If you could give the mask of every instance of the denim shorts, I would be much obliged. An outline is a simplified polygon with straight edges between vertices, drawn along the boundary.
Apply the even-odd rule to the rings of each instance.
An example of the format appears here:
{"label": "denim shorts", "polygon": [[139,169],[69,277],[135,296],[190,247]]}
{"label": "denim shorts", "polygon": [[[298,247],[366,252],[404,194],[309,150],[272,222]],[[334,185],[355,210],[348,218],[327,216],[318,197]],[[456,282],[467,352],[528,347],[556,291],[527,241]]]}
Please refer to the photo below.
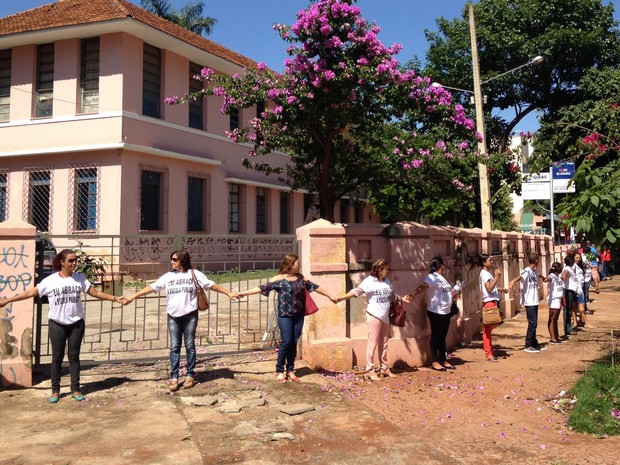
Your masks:
{"label": "denim shorts", "polygon": [[585,298],[583,293],[577,295],[577,303],[580,304],[585,304]]}

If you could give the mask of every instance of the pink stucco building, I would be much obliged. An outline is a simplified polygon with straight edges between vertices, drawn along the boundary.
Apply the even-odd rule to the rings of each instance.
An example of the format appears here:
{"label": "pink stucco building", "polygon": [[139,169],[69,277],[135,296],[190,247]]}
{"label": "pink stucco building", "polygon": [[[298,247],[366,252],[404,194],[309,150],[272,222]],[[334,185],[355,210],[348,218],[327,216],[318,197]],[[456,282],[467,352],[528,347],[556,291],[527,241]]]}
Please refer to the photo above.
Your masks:
{"label": "pink stucco building", "polygon": [[[208,99],[191,105],[165,106],[162,101],[166,96],[181,95],[202,85],[191,78],[207,65],[219,72],[231,74],[256,65],[252,60],[147,12],[124,0],[59,0],[53,3],[0,19],[0,221],[18,217],[47,233],[109,235],[146,233],[151,234],[291,234],[306,218],[313,201],[309,193],[294,192],[274,179],[244,168],[241,163],[249,148],[229,141],[223,132],[245,124],[256,115],[255,107],[230,116],[220,114],[220,101]],[[346,200],[337,205],[335,215],[340,222],[376,222],[367,204]],[[281,165],[287,162],[286,154],[271,154],[270,162]]]}

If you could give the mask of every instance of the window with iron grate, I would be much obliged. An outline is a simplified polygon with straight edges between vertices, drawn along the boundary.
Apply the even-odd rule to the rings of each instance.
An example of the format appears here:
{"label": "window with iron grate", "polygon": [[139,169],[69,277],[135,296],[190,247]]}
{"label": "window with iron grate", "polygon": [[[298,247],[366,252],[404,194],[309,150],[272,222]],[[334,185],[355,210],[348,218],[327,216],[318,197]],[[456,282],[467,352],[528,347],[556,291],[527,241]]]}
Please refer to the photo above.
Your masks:
{"label": "window with iron grate", "polygon": [[8,217],[8,184],[9,172],[5,169],[1,169],[0,172],[0,222],[6,221]]}
{"label": "window with iron grate", "polygon": [[26,221],[35,226],[40,232],[49,232],[51,225],[52,199],[52,170],[32,168],[25,170],[28,188],[26,199]]}
{"label": "window with iron grate", "polygon": [[[188,103],[189,119],[189,127],[197,129],[203,129],[204,105],[204,98],[199,98],[195,100],[190,100]],[[192,93],[201,91],[203,87],[203,83],[201,81],[194,79],[194,76],[200,75],[202,68],[201,66],[195,63],[190,63],[189,78],[189,92]]]}
{"label": "window with iron grate", "polygon": [[95,167],[74,169],[74,230],[79,231],[96,231],[98,228],[98,169]]}

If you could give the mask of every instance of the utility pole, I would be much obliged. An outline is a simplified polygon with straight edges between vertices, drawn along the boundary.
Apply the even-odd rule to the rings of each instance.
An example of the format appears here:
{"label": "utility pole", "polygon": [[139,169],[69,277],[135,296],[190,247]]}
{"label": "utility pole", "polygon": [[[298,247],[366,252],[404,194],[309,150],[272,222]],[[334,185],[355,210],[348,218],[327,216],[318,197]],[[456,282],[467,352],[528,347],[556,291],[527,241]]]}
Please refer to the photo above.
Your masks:
{"label": "utility pole", "polygon": [[488,176],[488,169],[484,161],[487,156],[486,137],[484,121],[483,98],[480,76],[478,52],[473,5],[470,1],[468,8],[469,8],[469,21],[472,57],[474,97],[476,118],[476,130],[482,137],[482,141],[478,143],[479,156],[481,161],[478,164],[480,191],[480,201],[481,209],[482,229],[488,231],[492,230],[492,218],[490,198],[490,192]]}

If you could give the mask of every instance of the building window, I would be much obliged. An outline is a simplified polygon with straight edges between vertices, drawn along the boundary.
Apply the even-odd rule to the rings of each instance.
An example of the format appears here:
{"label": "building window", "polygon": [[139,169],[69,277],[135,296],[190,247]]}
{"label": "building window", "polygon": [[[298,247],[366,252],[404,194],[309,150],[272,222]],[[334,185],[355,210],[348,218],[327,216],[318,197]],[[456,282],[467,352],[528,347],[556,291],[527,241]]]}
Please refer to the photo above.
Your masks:
{"label": "building window", "polygon": [[161,53],[160,49],[145,43],[143,50],[143,115],[160,118],[161,86]]}
{"label": "building window", "polygon": [[205,203],[205,179],[194,177],[188,177],[188,208],[187,231],[200,232],[205,231],[205,211],[204,207]]}
{"label": "building window", "polygon": [[98,166],[73,166],[70,173],[70,185],[72,189],[70,193],[69,201],[72,214],[72,223],[69,230],[83,232],[98,232],[99,210],[99,170]]}
{"label": "building window", "polygon": [[10,49],[6,50],[0,50],[0,121],[8,121],[10,118],[10,101],[11,79],[11,64],[12,54]]}
{"label": "building window", "polygon": [[6,221],[8,217],[8,179],[9,175],[8,170],[2,169],[0,172],[0,222]]}
{"label": "building window", "polygon": [[350,203],[348,199],[340,199],[340,222],[343,223],[348,223],[349,221],[349,211]]}
{"label": "building window", "polygon": [[36,229],[42,232],[50,232],[52,207],[52,170],[44,168],[26,168],[25,171],[27,190],[24,203],[25,209],[25,220],[36,227]]}
{"label": "building window", "polygon": [[232,131],[239,128],[239,121],[240,113],[238,109],[233,107],[230,111],[230,120],[229,127],[230,131]]}
{"label": "building window", "polygon": [[364,223],[363,216],[365,206],[364,202],[358,201],[356,201],[354,205],[355,224],[356,223]]}
{"label": "building window", "polygon": [[100,50],[100,45],[99,38],[82,39],[81,46],[81,61],[80,90],[81,94],[80,99],[80,104],[79,113],[97,113],[99,101],[99,70],[100,62],[99,58]]}
{"label": "building window", "polygon": [[256,105],[256,116],[257,118],[261,118],[262,113],[265,111],[265,106],[264,102],[258,102]]}
{"label": "building window", "polygon": [[245,186],[237,184],[229,184],[229,233],[241,233],[245,231]]}
{"label": "building window", "polygon": [[[188,102],[189,118],[189,127],[199,129],[203,129],[203,111],[204,98],[199,98],[195,100],[191,100]],[[201,81],[194,79],[194,76],[199,76],[202,69],[202,67],[195,63],[190,63],[189,92],[194,93],[201,91],[203,88],[203,84]]]}
{"label": "building window", "polygon": [[140,205],[141,210],[140,219],[140,230],[145,231],[165,231],[167,228],[167,170],[158,168],[146,168],[141,170],[141,182]]}
{"label": "building window", "polygon": [[268,197],[266,189],[261,187],[256,187],[256,233],[268,233],[267,218],[268,220],[267,209]]}
{"label": "building window", "polygon": [[281,191],[280,194],[280,234],[290,234],[290,206],[291,208],[290,196],[291,194],[289,192]]}
{"label": "building window", "polygon": [[53,114],[53,94],[54,72],[54,44],[49,44],[39,45],[37,49],[37,64],[35,98],[35,117],[51,117]]}

